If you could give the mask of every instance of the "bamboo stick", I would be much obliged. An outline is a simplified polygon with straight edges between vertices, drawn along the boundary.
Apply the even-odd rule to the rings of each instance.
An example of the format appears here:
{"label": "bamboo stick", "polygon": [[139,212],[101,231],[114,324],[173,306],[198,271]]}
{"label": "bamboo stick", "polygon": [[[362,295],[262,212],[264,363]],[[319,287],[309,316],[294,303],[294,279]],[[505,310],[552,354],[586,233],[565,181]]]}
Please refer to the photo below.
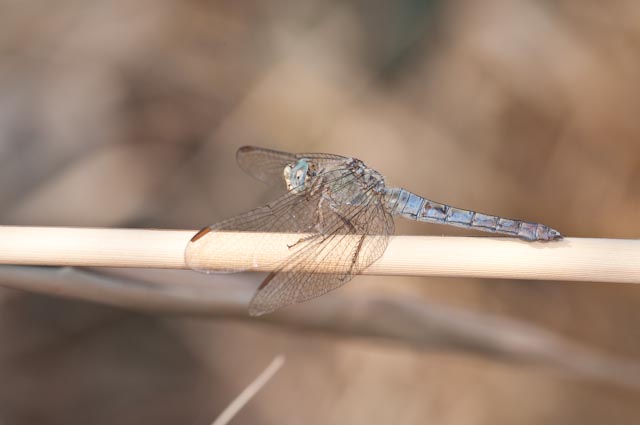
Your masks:
{"label": "bamboo stick", "polygon": [[[509,238],[475,237],[395,236],[390,239],[388,247],[381,258],[365,270],[363,274],[386,275],[443,276],[640,283],[640,240],[569,238],[560,241],[531,243]],[[184,257],[185,248],[196,231],[92,228],[37,227],[0,226],[0,264],[54,266],[86,266],[160,268],[187,268]],[[200,268],[223,269],[252,265],[254,271],[270,271],[291,252],[286,245],[299,239],[301,235],[279,234],[225,233],[216,236],[216,244],[200,254],[192,256]],[[331,268],[315,270],[321,272],[331,271]]]}

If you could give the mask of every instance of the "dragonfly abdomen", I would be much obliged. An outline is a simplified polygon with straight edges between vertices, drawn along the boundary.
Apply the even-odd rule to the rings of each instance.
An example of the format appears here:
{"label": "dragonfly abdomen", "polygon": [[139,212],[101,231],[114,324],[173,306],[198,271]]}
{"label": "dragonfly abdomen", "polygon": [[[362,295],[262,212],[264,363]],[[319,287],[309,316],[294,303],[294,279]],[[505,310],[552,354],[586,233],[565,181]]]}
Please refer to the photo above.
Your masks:
{"label": "dragonfly abdomen", "polygon": [[561,239],[562,237],[559,232],[543,224],[511,219],[458,208],[426,199],[403,189],[388,189],[386,194],[387,206],[392,214],[413,220],[443,224],[466,228],[474,229],[487,232],[504,234],[520,238],[528,241]]}

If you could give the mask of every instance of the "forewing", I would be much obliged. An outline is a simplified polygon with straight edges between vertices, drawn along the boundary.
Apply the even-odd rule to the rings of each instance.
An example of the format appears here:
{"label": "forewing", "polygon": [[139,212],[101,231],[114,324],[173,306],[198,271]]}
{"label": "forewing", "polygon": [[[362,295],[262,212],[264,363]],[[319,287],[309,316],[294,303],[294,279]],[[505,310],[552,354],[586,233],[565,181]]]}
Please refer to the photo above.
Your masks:
{"label": "forewing", "polygon": [[[263,206],[225,220],[205,228],[198,232],[187,245],[185,252],[185,260],[187,265],[194,270],[207,273],[216,272],[237,272],[264,265],[254,261],[251,266],[231,266],[226,269],[211,270],[202,265],[206,263],[206,259],[220,252],[236,251],[246,258],[261,258],[262,254],[272,248],[269,244],[271,240],[265,236],[256,235],[256,233],[267,233],[271,232],[288,233],[314,233],[314,207],[312,199],[307,199],[302,195],[287,193],[279,198]],[[224,232],[239,232],[238,236],[234,238],[233,246],[225,245]],[[297,249],[292,249],[293,254]]]}
{"label": "forewing", "polygon": [[368,204],[340,208],[325,218],[325,232],[307,241],[275,271],[269,274],[254,296],[249,307],[249,313],[254,316],[265,314],[290,304],[305,301],[322,295],[343,285],[381,256],[386,248],[389,235],[394,232],[393,220],[390,214],[384,210],[379,198],[375,195]]}
{"label": "forewing", "polygon": [[303,154],[296,154],[251,146],[244,146],[239,148],[236,154],[236,159],[240,167],[247,173],[253,177],[271,186],[286,189],[283,173],[286,166],[290,164],[294,164],[301,158],[307,158],[312,160],[319,167],[318,171],[323,172],[330,171],[338,167],[348,159],[337,155],[317,153]]}
{"label": "forewing", "polygon": [[244,146],[239,148],[236,154],[236,159],[239,166],[247,173],[253,177],[269,185],[277,187],[285,188],[283,176],[283,172],[286,165],[298,161],[295,154],[251,146]]}
{"label": "forewing", "polygon": [[[272,233],[305,234],[310,240],[313,235],[325,231],[317,224],[321,221],[322,203],[322,185],[329,184],[339,187],[350,187],[354,177],[343,169],[336,169],[331,172],[322,174],[311,181],[308,189],[302,193],[287,193],[275,200],[263,206],[204,228],[194,236],[187,245],[185,252],[185,262],[193,270],[208,273],[237,272],[259,267],[271,265],[263,254],[273,249],[273,239],[265,234]],[[243,258],[254,259],[250,263],[231,265],[224,269],[207,269],[207,259],[214,257],[222,252],[236,254]],[[292,239],[282,243],[294,246],[288,249],[292,256],[305,245],[296,243],[299,238],[294,235]],[[224,234],[226,232],[234,232],[233,243],[229,243]]]}

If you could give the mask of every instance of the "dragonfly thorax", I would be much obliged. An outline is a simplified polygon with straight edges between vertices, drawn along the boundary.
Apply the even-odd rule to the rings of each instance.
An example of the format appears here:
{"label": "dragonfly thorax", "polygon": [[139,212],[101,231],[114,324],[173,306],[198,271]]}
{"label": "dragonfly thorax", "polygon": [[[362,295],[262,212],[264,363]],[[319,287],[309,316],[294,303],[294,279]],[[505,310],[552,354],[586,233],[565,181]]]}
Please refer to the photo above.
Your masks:
{"label": "dragonfly thorax", "polygon": [[362,161],[358,159],[351,158],[348,164],[351,173],[359,177],[360,184],[363,191],[367,192],[371,190],[381,194],[385,189],[385,182],[383,176],[375,170],[369,167]]}
{"label": "dragonfly thorax", "polygon": [[310,178],[314,176],[316,171],[315,165],[309,160],[305,158],[301,158],[297,162],[286,165],[283,171],[283,174],[286,186],[288,190],[294,193],[301,193],[306,189],[306,185]]}

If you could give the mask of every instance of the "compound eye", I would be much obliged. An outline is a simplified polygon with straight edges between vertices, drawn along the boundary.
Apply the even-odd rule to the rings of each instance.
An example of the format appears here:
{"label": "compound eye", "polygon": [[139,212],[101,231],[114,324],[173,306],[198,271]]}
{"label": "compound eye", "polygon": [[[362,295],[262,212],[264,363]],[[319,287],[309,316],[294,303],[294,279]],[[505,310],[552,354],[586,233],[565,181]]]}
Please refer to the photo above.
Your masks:
{"label": "compound eye", "polygon": [[302,170],[297,170],[296,173],[296,180],[301,181],[304,177],[304,171]]}

